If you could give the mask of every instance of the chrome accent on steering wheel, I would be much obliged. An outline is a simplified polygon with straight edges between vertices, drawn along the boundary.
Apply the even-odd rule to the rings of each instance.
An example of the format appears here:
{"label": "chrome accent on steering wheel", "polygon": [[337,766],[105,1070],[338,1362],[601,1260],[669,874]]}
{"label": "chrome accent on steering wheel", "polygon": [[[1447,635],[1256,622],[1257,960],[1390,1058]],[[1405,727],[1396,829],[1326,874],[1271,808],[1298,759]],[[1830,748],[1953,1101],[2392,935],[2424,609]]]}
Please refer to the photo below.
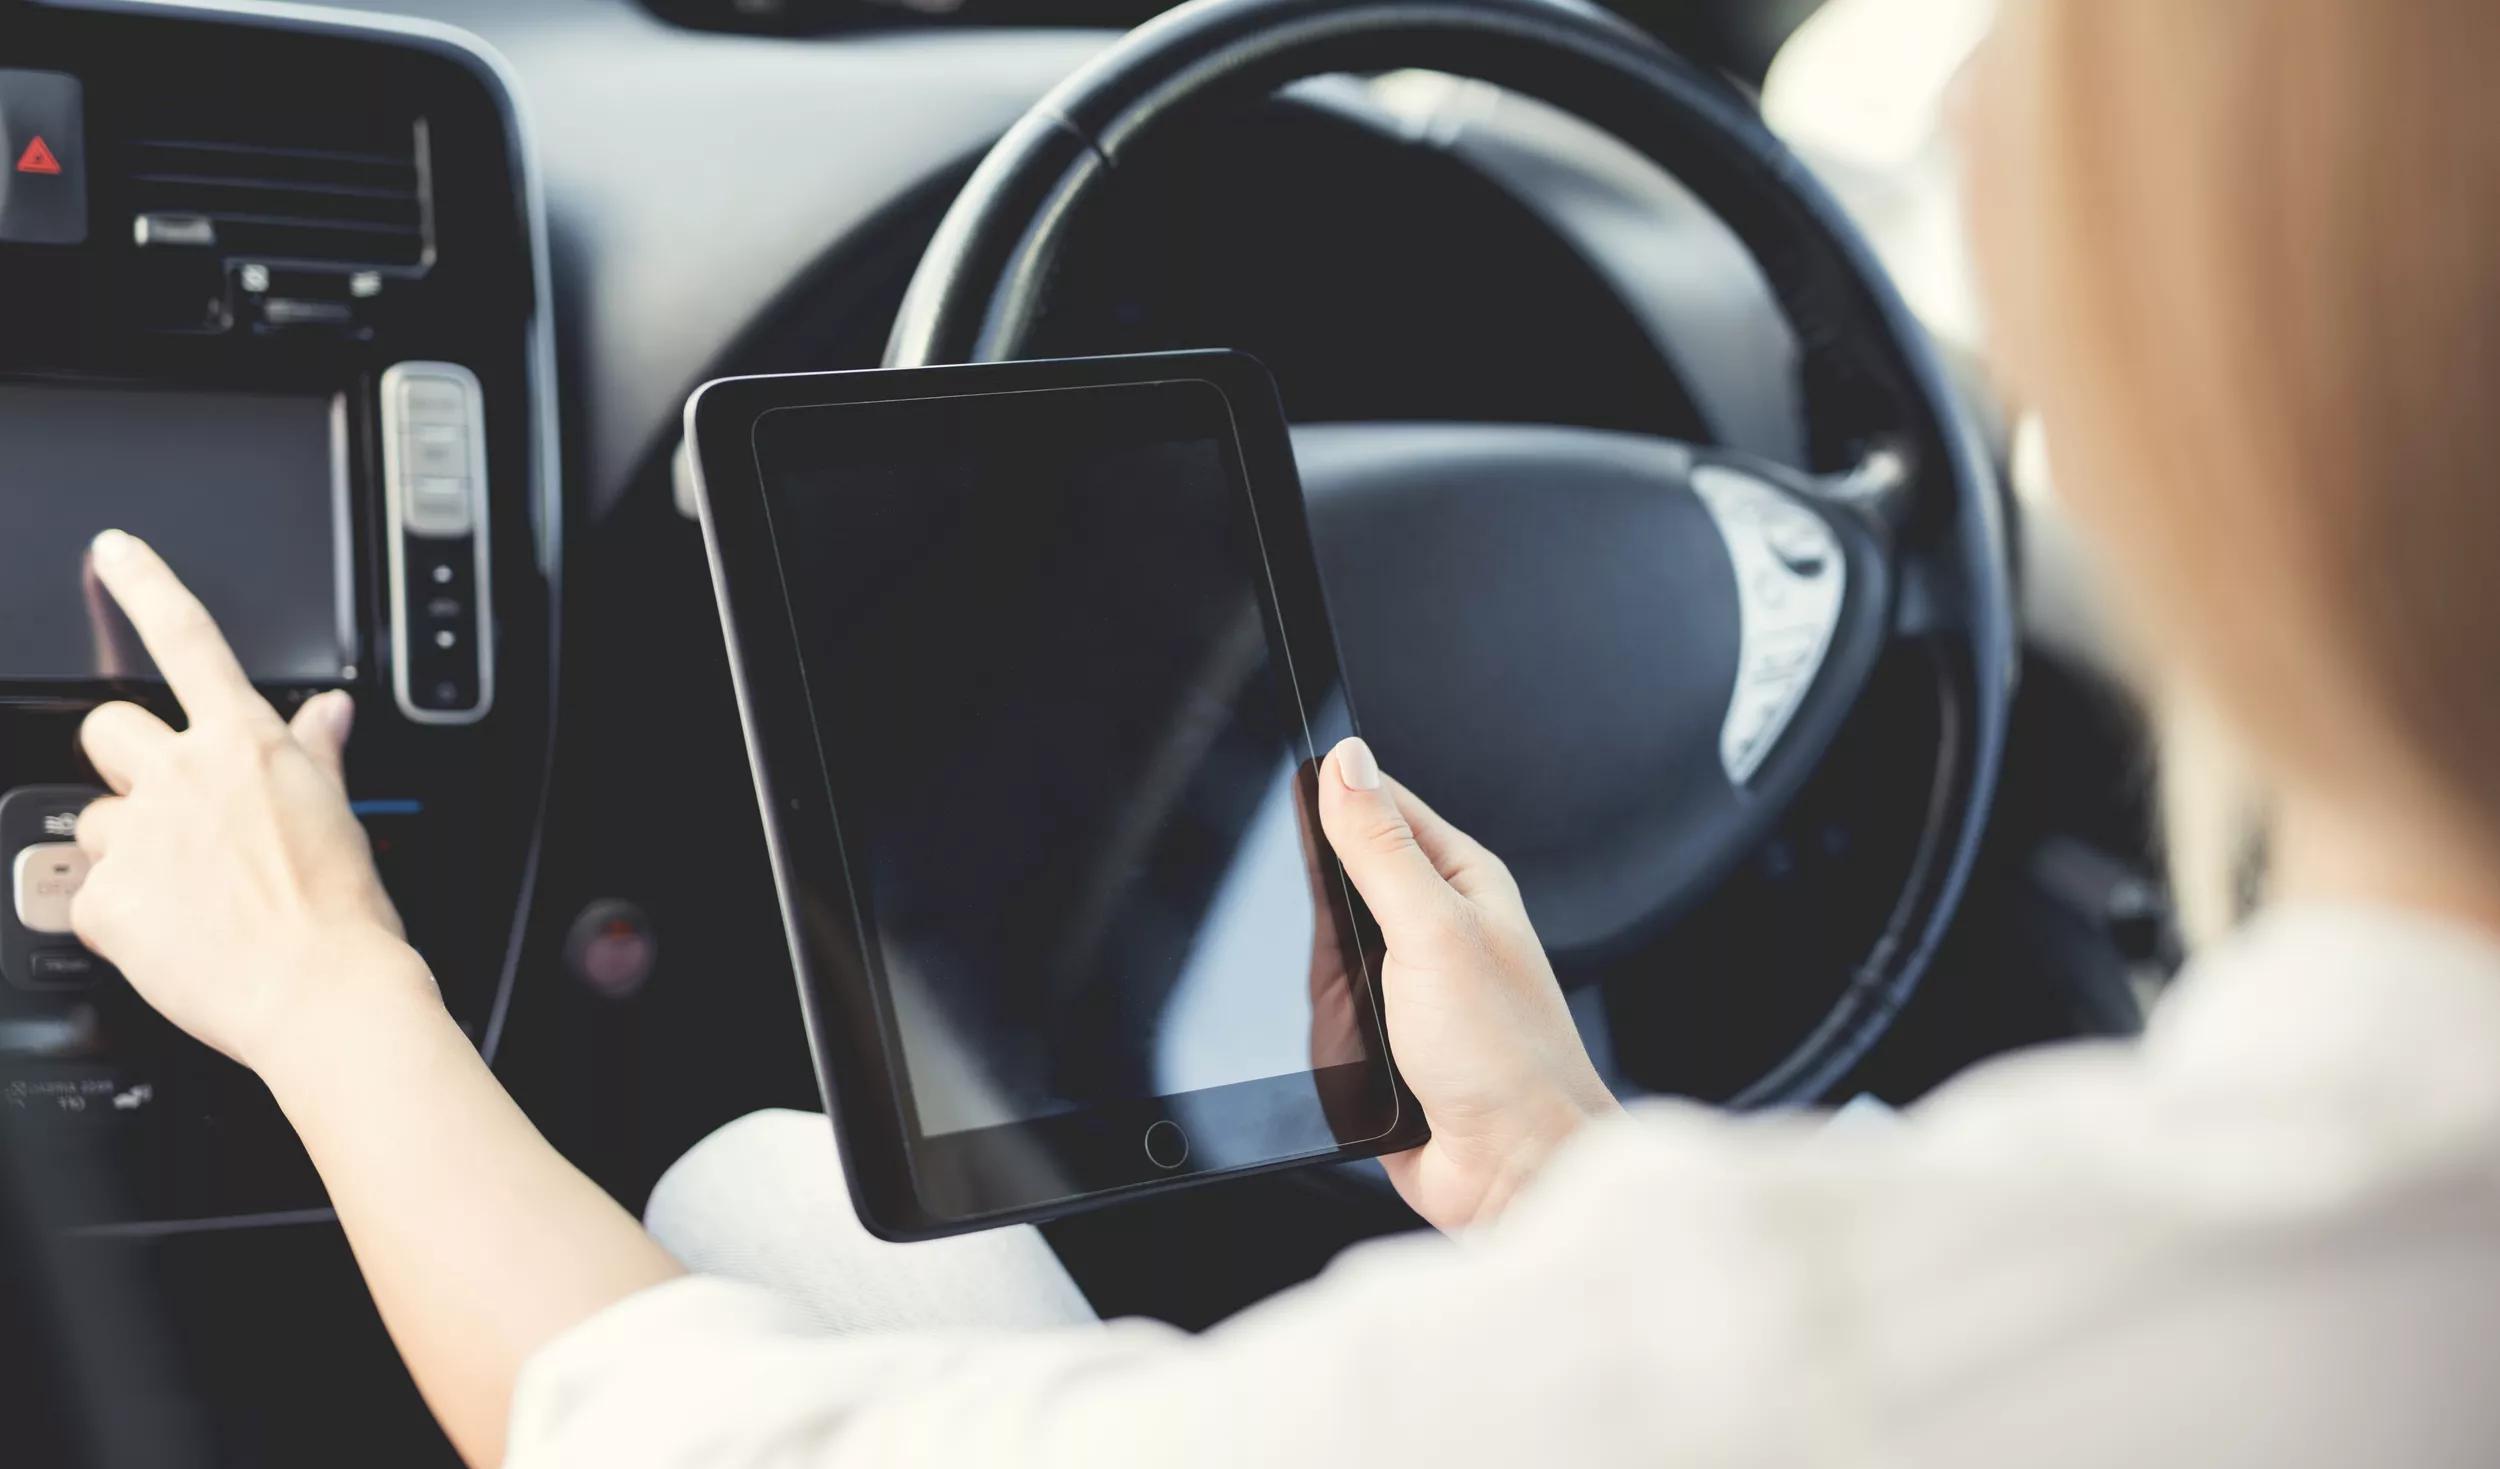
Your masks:
{"label": "chrome accent on steering wheel", "polygon": [[1837,538],[1824,520],[1767,483],[1721,464],[1695,468],[1689,484],[1709,513],[1727,547],[1735,573],[1741,620],[1737,675],[1720,733],[1720,759],[1731,785],[1745,787],[1789,723],[1822,664],[1841,614],[1847,571]]}

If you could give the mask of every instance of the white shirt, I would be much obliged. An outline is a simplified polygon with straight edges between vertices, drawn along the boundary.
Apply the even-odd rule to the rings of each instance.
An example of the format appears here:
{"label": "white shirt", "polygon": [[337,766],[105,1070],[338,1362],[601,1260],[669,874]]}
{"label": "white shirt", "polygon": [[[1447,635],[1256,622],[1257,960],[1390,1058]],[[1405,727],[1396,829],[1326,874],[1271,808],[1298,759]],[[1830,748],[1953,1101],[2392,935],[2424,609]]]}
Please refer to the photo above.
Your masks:
{"label": "white shirt", "polygon": [[698,1277],[651,1288],[580,1325],[536,1356],[517,1390],[509,1462],[516,1466],[1170,1466],[1863,1465],[1869,1467],[2500,1465],[2500,946],[2472,932],[2394,913],[2322,908],[2276,913],[2190,967],[2139,1044],[2066,1045],[1988,1064],[1910,1110],[1899,1127],[1823,1133],[1803,1120],[1739,1121],[1676,1104],[1588,1131],[1498,1223],[1457,1240],[1404,1238],[1354,1248],[1321,1277],[1196,1338],[1141,1321],[1034,1331],[826,1335],[804,1311],[758,1287]]}

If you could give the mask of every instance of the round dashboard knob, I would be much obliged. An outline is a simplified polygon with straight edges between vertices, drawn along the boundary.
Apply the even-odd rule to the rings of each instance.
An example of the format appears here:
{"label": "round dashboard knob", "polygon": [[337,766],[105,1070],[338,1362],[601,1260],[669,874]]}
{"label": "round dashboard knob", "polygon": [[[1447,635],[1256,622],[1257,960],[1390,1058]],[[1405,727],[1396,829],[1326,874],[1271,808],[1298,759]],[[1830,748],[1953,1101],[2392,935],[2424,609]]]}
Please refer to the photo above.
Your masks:
{"label": "round dashboard knob", "polygon": [[648,980],[657,963],[657,940],[647,914],[635,904],[617,899],[600,899],[587,904],[569,928],[564,952],[568,967],[585,986],[606,999],[623,999],[637,992]]}

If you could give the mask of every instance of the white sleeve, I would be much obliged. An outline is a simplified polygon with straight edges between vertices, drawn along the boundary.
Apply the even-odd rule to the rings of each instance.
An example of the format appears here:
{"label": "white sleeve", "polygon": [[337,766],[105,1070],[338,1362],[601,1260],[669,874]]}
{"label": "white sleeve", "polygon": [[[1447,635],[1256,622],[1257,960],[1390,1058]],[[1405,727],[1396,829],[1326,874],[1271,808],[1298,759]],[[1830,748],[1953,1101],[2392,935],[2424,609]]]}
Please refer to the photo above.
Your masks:
{"label": "white sleeve", "polygon": [[1921,1469],[2103,1469],[2111,1463],[2488,1465],[2500,1432],[2500,1395],[2488,1390],[2500,1301],[2500,997],[2486,940],[2469,954],[2340,921],[2275,936],[2249,962],[2169,1004],[2142,1047],[2074,1046],[2001,1061],[1962,1078],[1890,1129],[1846,1137],[1666,1104],[1588,1131],[1493,1228],[1458,1241],[1407,1237],[1352,1249],[1322,1277],[1196,1337],[1136,1321],[1042,1331],[825,1335],[798,1309],[755,1287],[691,1278],[622,1301],[541,1350],[517,1386],[509,1462],[518,1469],[848,1469],[852,1466],[1336,1466],[1917,1465]]}
{"label": "white sleeve", "polygon": [[[508,1461],[513,1469],[901,1465],[1362,1465],[1658,1464],[1667,1444],[1720,1463],[1757,1455],[1768,1464],[1797,1444],[1766,1405],[1722,1389],[1739,1377],[1805,1368],[1802,1302],[1781,1303],[1769,1245],[1735,1226],[1688,1279],[1675,1281],[1648,1236],[1663,1209],[1690,1229],[1714,1224],[1707,1198],[1637,1198],[1663,1176],[1652,1166],[1618,1172],[1603,1145],[1580,1148],[1497,1229],[1457,1242],[1417,1235],[1352,1249],[1317,1282],[1274,1299],[1199,1337],[1137,1320],[1039,1331],[831,1335],[762,1287],[698,1276],[655,1287],[606,1310],[540,1351],[517,1387]],[[1731,1131],[1708,1118],[1695,1137]],[[1688,1358],[1670,1383],[1660,1370]]]}
{"label": "white sleeve", "polygon": [[722,1279],[679,1279],[616,1304],[539,1352],[517,1388],[508,1462],[518,1469],[574,1464],[612,1469],[1062,1464],[1269,1464],[1376,1469],[1382,1464],[1658,1464],[1662,1461],[1804,1463],[1834,1417],[1792,1410],[1832,1396],[1823,1288],[1799,1256],[1821,1222],[1728,1182],[1764,1132],[1678,1106],[1592,1131],[1496,1227],[1460,1240],[1407,1236],[1352,1249],[1320,1278],[1196,1337],[1143,1321],[1028,1332],[831,1333],[765,1289]]}

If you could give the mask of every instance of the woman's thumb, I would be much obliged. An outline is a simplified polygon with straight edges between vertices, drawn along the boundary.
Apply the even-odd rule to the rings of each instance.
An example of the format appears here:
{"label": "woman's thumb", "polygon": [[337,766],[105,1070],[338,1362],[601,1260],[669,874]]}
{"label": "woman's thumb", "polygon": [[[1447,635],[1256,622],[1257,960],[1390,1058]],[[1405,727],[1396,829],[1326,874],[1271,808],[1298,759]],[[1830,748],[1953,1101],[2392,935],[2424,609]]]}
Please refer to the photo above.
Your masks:
{"label": "woman's thumb", "polygon": [[1409,822],[1383,778],[1373,752],[1361,738],[1347,738],[1333,749],[1320,770],[1318,802],[1321,824],[1348,877],[1380,923],[1393,948],[1401,931],[1432,922],[1446,913],[1452,889],[1422,849]]}
{"label": "woman's thumb", "polygon": [[296,741],[327,774],[344,785],[344,753],[354,716],[353,698],[343,690],[331,690],[308,699],[289,721],[289,729]]}

